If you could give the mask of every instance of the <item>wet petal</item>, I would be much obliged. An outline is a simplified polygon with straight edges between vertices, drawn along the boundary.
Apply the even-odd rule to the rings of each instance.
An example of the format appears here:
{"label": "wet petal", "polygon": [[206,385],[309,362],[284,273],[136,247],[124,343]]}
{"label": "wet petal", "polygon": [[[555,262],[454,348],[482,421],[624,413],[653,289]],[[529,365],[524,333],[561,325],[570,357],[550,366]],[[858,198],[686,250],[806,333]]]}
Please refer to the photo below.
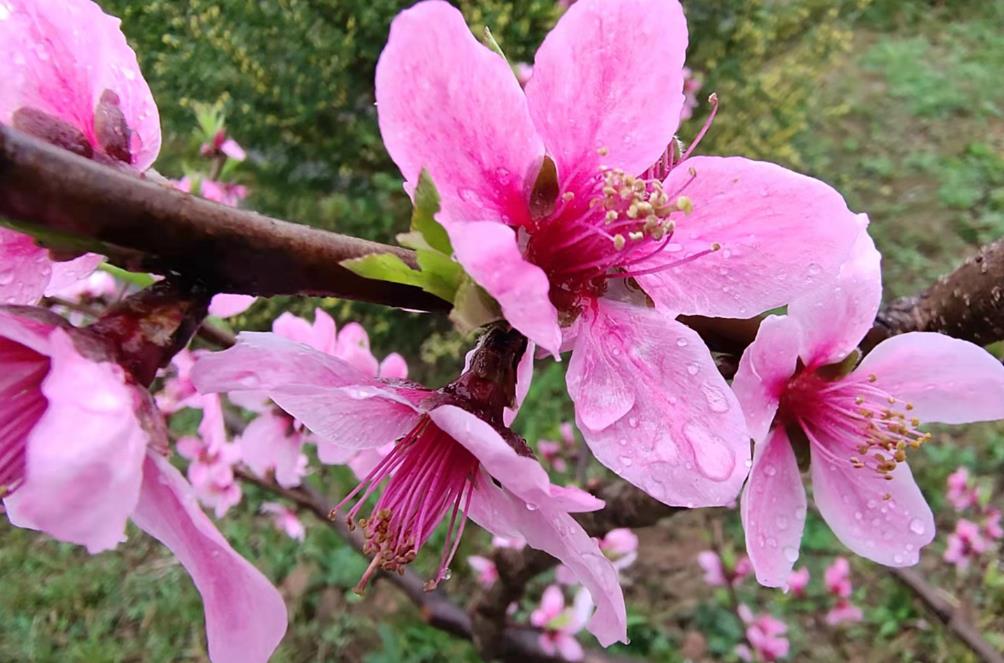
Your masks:
{"label": "wet petal", "polygon": [[742,408],[750,434],[756,442],[764,440],[776,413],[783,390],[794,373],[798,357],[799,327],[790,318],[783,316],[768,316],[761,323],[754,341],[743,353],[732,386]]}

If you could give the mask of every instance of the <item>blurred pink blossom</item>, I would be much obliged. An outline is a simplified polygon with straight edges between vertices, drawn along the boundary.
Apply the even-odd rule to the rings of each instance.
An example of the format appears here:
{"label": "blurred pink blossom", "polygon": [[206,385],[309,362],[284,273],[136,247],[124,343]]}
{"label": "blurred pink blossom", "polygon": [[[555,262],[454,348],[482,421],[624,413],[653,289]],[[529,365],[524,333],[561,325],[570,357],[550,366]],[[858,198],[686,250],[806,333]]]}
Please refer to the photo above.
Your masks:
{"label": "blurred pink blossom", "polygon": [[609,531],[600,541],[599,545],[605,556],[612,561],[618,570],[626,569],[637,559],[639,541],[637,535],[628,528],[617,528]]}
{"label": "blurred pink blossom", "polygon": [[982,530],[984,535],[988,538],[994,540],[998,540],[1004,537],[1004,530],[1001,526],[1001,512],[995,508],[990,508],[985,512],[982,524]]}
{"label": "blurred pink blossom", "polygon": [[544,631],[537,637],[541,648],[548,656],[556,656],[567,661],[582,661],[584,652],[575,635],[583,629],[593,606],[590,594],[583,588],[577,592],[572,606],[566,607],[562,588],[556,585],[550,585],[544,591],[539,606],[531,613],[530,620],[532,625]]}
{"label": "blurred pink blossom", "polygon": [[240,501],[242,493],[239,483],[235,479],[233,468],[241,458],[240,448],[235,444],[227,441],[220,398],[215,395],[203,395],[201,399],[203,410],[203,416],[199,426],[199,436],[187,436],[179,439],[176,446],[178,453],[189,461],[188,477],[199,499],[205,506],[213,508],[217,518],[223,517],[229,509]]}
{"label": "blurred pink blossom", "polygon": [[973,561],[989,549],[989,544],[984,538],[978,525],[966,519],[960,519],[956,524],[955,531],[948,536],[946,550],[943,557],[945,561],[954,565],[960,571],[967,569]]}
{"label": "blurred pink blossom", "polygon": [[766,613],[755,616],[747,605],[741,604],[738,608],[739,615],[746,627],[745,633],[749,646],[738,645],[735,652],[742,660],[749,661],[759,660],[769,663],[784,657],[789,653],[790,644],[785,634],[787,630],[786,623]]}
{"label": "blurred pink blossom", "polygon": [[834,605],[826,615],[825,620],[829,625],[834,626],[843,623],[861,622],[862,618],[862,611],[852,603],[850,599],[853,588],[850,576],[850,568],[849,561],[843,557],[837,557],[824,571],[824,583],[827,590],[836,600]]}
{"label": "blurred pink blossom", "polygon": [[281,504],[274,502],[267,502],[262,504],[261,511],[265,514],[272,516],[273,522],[277,529],[293,539],[302,542],[305,537],[305,527],[295,511]]}
{"label": "blurred pink blossom", "polygon": [[979,501],[978,493],[975,486],[971,485],[968,468],[961,466],[948,476],[946,497],[958,513],[967,509],[978,505]]}
{"label": "blurred pink blossom", "polygon": [[748,557],[744,555],[737,560],[734,569],[727,569],[718,554],[711,550],[706,550],[699,553],[697,557],[697,562],[704,572],[704,582],[713,587],[722,587],[729,583],[735,586],[741,583],[752,570]]}
{"label": "blurred pink blossom", "polygon": [[170,367],[164,376],[162,389],[155,396],[157,405],[161,412],[168,414],[172,414],[184,408],[202,408],[202,398],[191,381],[190,374],[198,351],[193,351],[186,348],[177,353],[171,360]]}
{"label": "blurred pink blossom", "polygon": [[303,436],[296,428],[291,417],[283,412],[271,410],[261,414],[249,423],[243,432],[235,441],[241,459],[257,476],[266,477],[271,473],[279,485],[285,488],[291,488],[299,485],[307,472],[308,459],[302,452]]}
{"label": "blurred pink blossom", "polygon": [[808,567],[801,567],[800,569],[792,571],[788,578],[787,585],[787,589],[791,592],[793,596],[801,598],[805,596],[806,589],[810,580],[810,573]]}
{"label": "blurred pink blossom", "polygon": [[468,563],[477,575],[478,582],[485,588],[489,587],[498,580],[498,570],[494,562],[489,558],[477,555],[472,555],[467,558]]}

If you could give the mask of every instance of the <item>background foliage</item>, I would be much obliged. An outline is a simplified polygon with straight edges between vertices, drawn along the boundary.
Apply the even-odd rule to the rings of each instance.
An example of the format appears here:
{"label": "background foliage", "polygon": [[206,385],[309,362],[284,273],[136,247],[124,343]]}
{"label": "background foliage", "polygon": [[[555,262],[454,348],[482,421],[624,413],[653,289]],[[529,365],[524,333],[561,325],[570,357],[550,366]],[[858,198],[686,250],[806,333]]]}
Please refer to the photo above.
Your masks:
{"label": "background foliage", "polygon": [[[844,193],[854,209],[868,211],[885,261],[887,296],[910,293],[957,261],[973,245],[1004,234],[1004,92],[1002,88],[1004,3],[979,1],[815,0],[687,0],[691,37],[689,65],[722,100],[721,112],[701,151],[773,160],[829,181]],[[393,15],[409,3],[388,0],[99,0],[106,11],[120,16],[160,106],[167,144],[157,169],[177,178],[195,161],[193,103],[222,102],[231,132],[252,154],[240,173],[253,192],[247,206],[276,216],[383,241],[406,229],[409,205],[379,138],[372,90],[373,70]],[[194,589],[166,551],[139,533],[117,553],[92,558],[80,551],[5,526],[0,554],[0,661],[203,661],[200,606]],[[362,562],[323,527],[314,524],[303,547],[290,542],[254,514],[259,497],[251,490],[236,515],[222,522],[223,533],[280,585],[291,606],[292,630],[276,658],[281,661],[394,661],[475,660],[470,648],[424,626],[390,588],[378,586],[363,602],[350,593]],[[702,656],[727,656],[739,627],[695,577],[694,553],[705,545],[703,514],[643,533],[642,558],[627,579],[632,616],[632,653],[656,660],[681,660],[693,632],[708,634]],[[814,617],[777,594],[759,593],[763,605],[792,619],[794,652],[813,650],[815,660],[966,660],[968,654],[936,627],[877,567],[859,563],[868,620],[837,642],[819,633]],[[464,344],[442,320],[345,302],[281,298],[256,305],[238,324],[263,329],[279,309],[307,312],[321,303],[340,321],[361,320],[371,333],[378,356],[397,349],[406,355],[416,377],[439,384],[458,368]],[[512,61],[532,62],[533,50],[561,12],[552,0],[465,0],[458,3],[475,29],[488,24]],[[916,466],[929,495],[960,462],[993,476],[1004,466],[1000,430],[982,425],[941,441]],[[529,439],[551,434],[568,412],[559,364],[540,371],[522,424]],[[1003,631],[1004,581],[994,575],[977,596],[984,631]],[[840,548],[817,520],[810,520],[807,554]],[[951,586],[954,577],[936,568],[941,549],[937,543],[925,561],[934,577]],[[697,132],[707,109],[701,105],[680,133],[685,140]],[[335,495],[347,482],[336,477],[327,489]],[[651,578],[680,580],[653,589]],[[742,541],[728,515],[733,540]]]}

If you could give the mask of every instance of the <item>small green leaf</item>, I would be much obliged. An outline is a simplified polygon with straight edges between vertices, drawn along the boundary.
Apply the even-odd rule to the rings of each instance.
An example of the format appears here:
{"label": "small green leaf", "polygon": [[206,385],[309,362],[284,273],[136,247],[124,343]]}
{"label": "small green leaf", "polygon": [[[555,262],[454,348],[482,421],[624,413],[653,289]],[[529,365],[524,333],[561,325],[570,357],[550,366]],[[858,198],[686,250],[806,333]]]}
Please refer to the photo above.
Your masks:
{"label": "small green leaf", "polygon": [[424,249],[417,249],[416,254],[417,261],[420,268],[423,281],[422,288],[427,291],[448,301],[453,301],[464,274],[459,264],[452,260],[449,256],[434,250]]}
{"label": "small green leaf", "polygon": [[477,329],[493,321],[501,319],[501,313],[497,304],[484,290],[465,275],[456,291],[454,301],[454,307],[449,315],[450,319],[461,333],[466,333]]}
{"label": "small green leaf", "polygon": [[422,278],[419,272],[406,265],[397,255],[384,253],[382,254],[372,254],[342,261],[341,265],[353,272],[366,278],[422,287]]}
{"label": "small green leaf", "polygon": [[419,232],[429,247],[447,255],[452,255],[452,245],[445,229],[436,221],[435,216],[440,210],[440,196],[427,172],[423,170],[420,174],[418,184],[415,190],[415,201],[411,227],[412,232]]}
{"label": "small green leaf", "polygon": [[117,280],[137,286],[141,288],[145,288],[155,283],[154,277],[148,273],[134,272],[127,271],[105,262],[99,265],[98,269],[107,272]]}

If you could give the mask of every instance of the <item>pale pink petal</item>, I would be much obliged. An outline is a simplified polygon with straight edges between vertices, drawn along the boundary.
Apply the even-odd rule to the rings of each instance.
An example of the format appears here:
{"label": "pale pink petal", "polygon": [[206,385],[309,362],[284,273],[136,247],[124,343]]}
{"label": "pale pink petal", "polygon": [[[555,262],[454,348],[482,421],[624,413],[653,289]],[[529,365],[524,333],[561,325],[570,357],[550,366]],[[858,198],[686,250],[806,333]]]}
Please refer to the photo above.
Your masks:
{"label": "pale pink petal", "polygon": [[517,366],[515,392],[515,401],[513,407],[506,407],[503,414],[503,422],[506,427],[510,426],[517,416],[520,408],[529,391],[533,374],[533,364],[536,346],[532,341],[528,341],[528,345],[520,359]]}
{"label": "pale pink petal", "polygon": [[553,619],[558,616],[565,606],[564,596],[561,588],[555,585],[549,585],[544,591],[542,595],[539,608],[532,613],[531,618],[531,622],[534,626],[541,627],[545,627]]}
{"label": "pale pink petal", "polygon": [[209,306],[209,314],[217,317],[226,318],[232,317],[240,314],[244,312],[253,305],[257,298],[251,295],[231,294],[217,294],[212,299]]}
{"label": "pale pink petal", "polygon": [[224,351],[205,355],[199,358],[192,370],[191,379],[201,393],[239,391],[267,391],[277,388],[288,389],[301,386],[308,390],[356,385],[376,384],[374,380],[343,361],[313,349],[306,345],[289,341],[275,334],[255,332],[241,332],[237,345]]}
{"label": "pale pink petal", "polygon": [[28,437],[25,482],[5,503],[12,524],[43,531],[58,539],[83,545],[92,553],[114,548],[124,537],[125,524],[139,497],[143,459],[148,437],[134,413],[140,396],[125,384],[125,375],[117,365],[88,361],[77,352],[70,337],[60,328],[51,334],[51,369],[40,386],[49,406]]}
{"label": "pale pink petal", "polygon": [[[784,304],[835,276],[857,236],[861,223],[849,209],[840,194],[822,182],[766,162],[759,162],[737,157],[693,157],[672,171],[666,181],[666,192],[673,195],[691,179],[690,170],[697,174],[683,192],[693,202],[693,212],[680,218],[669,246],[643,267],[667,267],[660,272],[638,277],[640,285],[656,302],[680,314],[746,318]],[[721,248],[685,263],[684,258],[710,250],[717,244]]]}
{"label": "pale pink petal", "polygon": [[855,349],[873,325],[881,300],[881,257],[867,231],[862,229],[836,279],[815,291],[794,300],[788,305],[788,315],[799,323],[801,339],[800,355],[804,364],[812,368],[839,362]]}
{"label": "pale pink petal", "polygon": [[784,316],[769,316],[761,322],[756,337],[743,353],[732,386],[736,396],[742,407],[750,434],[758,442],[764,440],[776,413],[782,393],[795,370],[798,357],[799,327],[791,318]]}
{"label": "pale pink petal", "polygon": [[[569,395],[575,401],[577,424],[597,460],[666,504],[689,507],[726,505],[736,499],[747,473],[750,454],[749,438],[739,404],[715,366],[707,348],[697,334],[662,311],[603,299],[583,315],[584,320],[566,377]],[[607,416],[598,420],[592,408],[607,408]]]}
{"label": "pale pink petal", "polygon": [[582,646],[574,636],[564,633],[557,633],[555,639],[555,644],[558,652],[563,659],[567,661],[582,661],[584,654]]}
{"label": "pale pink petal", "polygon": [[362,326],[357,323],[349,323],[338,332],[335,352],[335,356],[347,362],[361,372],[369,376],[376,377],[379,371],[379,364],[371,352],[368,334]]}
{"label": "pale pink petal", "polygon": [[291,429],[292,422],[288,417],[270,412],[263,414],[250,422],[236,442],[240,450],[240,459],[245,463],[259,476],[265,476],[270,471],[274,473],[276,481],[280,486],[287,488],[298,486],[306,469],[305,464],[306,460],[301,453],[301,437]]}
{"label": "pale pink petal", "polygon": [[246,560],[235,552],[200,509],[190,487],[176,470],[162,457],[151,455],[145,461],[142,491],[133,519],[138,526],[170,549],[189,573],[203,599],[209,655],[213,663],[265,663],[273,653],[287,628],[287,613],[282,597],[266,578]]}
{"label": "pale pink petal", "polygon": [[587,627],[604,647],[618,641],[626,642],[626,610],[617,572],[611,563],[602,554],[597,544],[570,515],[545,504],[535,509],[529,509],[526,503],[484,477],[480,478],[468,513],[473,520],[493,534],[506,537],[524,537],[528,545],[548,553],[563,563],[589,592],[597,608]]}
{"label": "pale pink petal", "polygon": [[428,414],[434,423],[474,455],[489,474],[501,483],[504,487],[529,505],[536,507],[546,504],[552,508],[571,512],[594,511],[603,507],[603,502],[580,490],[570,487],[561,487],[552,485],[547,474],[535,459],[518,455],[493,427],[476,416],[456,406],[444,405],[433,410]]}
{"label": "pale pink petal", "polygon": [[744,529],[747,550],[759,583],[771,587],[785,587],[798,556],[806,515],[806,496],[797,462],[789,440],[782,427],[777,426],[765,440],[756,444],[753,466],[741,500],[741,516]]}
{"label": "pale pink petal", "polygon": [[533,342],[552,353],[557,353],[561,342],[561,331],[558,325],[557,311],[548,296],[550,286],[546,275],[540,268],[526,261],[520,252],[515,231],[508,226],[498,223],[485,222],[476,224],[462,223],[445,224],[454,248],[455,257],[468,274],[498,302],[507,321]]}
{"label": "pale pink petal", "polygon": [[379,368],[379,377],[383,379],[406,379],[408,376],[408,367],[404,358],[399,353],[391,353],[384,358],[380,363]]}
{"label": "pale pink petal", "polygon": [[63,262],[52,262],[51,267],[52,271],[50,280],[45,290],[45,295],[49,296],[56,295],[62,290],[75,285],[80,281],[89,277],[103,260],[103,256],[97,254],[89,253],[74,259]]}
{"label": "pale pink petal", "polygon": [[149,88],[140,71],[135,54],[127,43],[116,18],[106,15],[97,4],[89,0],[66,0],[62,2],[40,2],[29,0],[5,0],[6,18],[0,22],[0,61],[7,63],[0,95],[0,122],[9,123],[14,112],[23,107],[30,107],[60,118],[80,130],[93,146],[99,146],[94,125],[95,110],[104,91],[109,89],[118,96],[122,113],[132,133],[131,146],[132,166],[141,171],[150,167],[159,152],[161,137],[158,112]]}
{"label": "pale pink petal", "polygon": [[[683,105],[683,67],[688,39],[686,22],[680,3],[675,0],[581,0],[569,9],[539,47],[526,92],[533,120],[544,139],[549,154],[555,159],[563,184],[595,175],[600,163],[637,175],[654,163],[665,150],[677,128]],[[597,149],[607,149],[602,157]]]}
{"label": "pale pink petal", "polygon": [[822,516],[838,539],[854,553],[876,562],[895,567],[911,566],[918,562],[920,549],[932,541],[935,533],[935,525],[932,512],[916,484],[906,463],[900,463],[892,473],[893,480],[883,480],[882,476],[866,468],[856,469],[845,461],[836,463],[826,454],[820,452],[820,445],[813,443],[811,447],[811,472],[814,501]]}
{"label": "pale pink petal", "polygon": [[429,0],[402,12],[392,22],[388,43],[382,53],[376,69],[376,96],[380,129],[386,149],[400,169],[410,190],[416,185],[421,170],[426,168],[440,195],[445,219],[456,221],[493,220],[520,223],[527,212],[528,184],[533,182],[545,151],[533,125],[522,89],[505,60],[479,43],[473,36],[460,12],[445,2]]}
{"label": "pale pink petal", "polygon": [[30,305],[37,303],[45,292],[52,274],[52,263],[46,249],[38,247],[31,236],[0,227],[0,304]]}
{"label": "pale pink petal", "polygon": [[304,319],[294,315],[287,311],[279,315],[272,323],[272,331],[279,336],[292,341],[310,346],[319,351],[325,351],[321,348],[317,347],[312,325]]}
{"label": "pale pink petal", "polygon": [[237,141],[228,138],[220,145],[220,151],[229,158],[239,162],[245,160],[247,156],[246,152],[243,148]]}
{"label": "pale pink petal", "polygon": [[877,375],[875,386],[914,406],[913,415],[926,422],[961,423],[1002,419],[1004,415],[1004,367],[998,359],[977,345],[935,333],[916,332],[899,335],[883,341],[863,359],[854,375]]}

